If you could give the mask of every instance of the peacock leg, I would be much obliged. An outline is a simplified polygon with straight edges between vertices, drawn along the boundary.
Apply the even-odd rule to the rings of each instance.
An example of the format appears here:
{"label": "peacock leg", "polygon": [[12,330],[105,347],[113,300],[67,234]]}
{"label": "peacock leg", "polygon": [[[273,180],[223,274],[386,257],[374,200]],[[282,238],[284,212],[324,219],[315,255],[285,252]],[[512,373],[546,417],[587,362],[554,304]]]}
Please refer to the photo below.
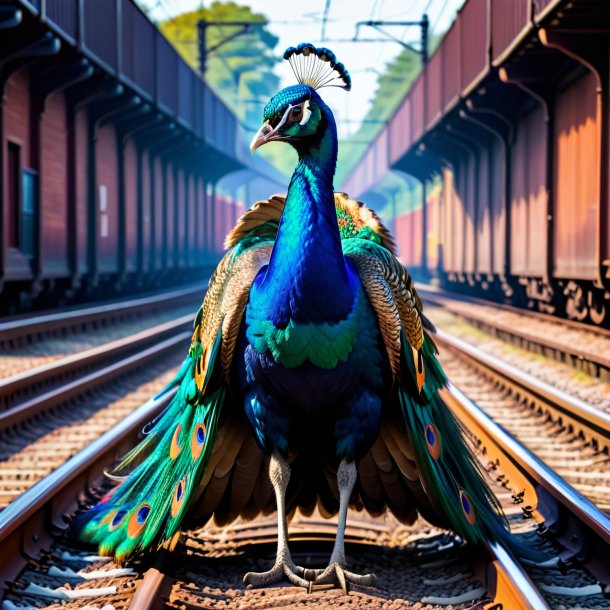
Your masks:
{"label": "peacock leg", "polygon": [[349,583],[362,586],[375,587],[377,583],[376,575],[372,574],[361,575],[346,570],[344,539],[349,501],[357,476],[355,462],[342,459],[337,472],[337,480],[340,496],[340,506],[339,511],[337,533],[333,550],[328,567],[316,576],[314,584],[327,584],[331,583],[340,585],[344,593],[348,594],[348,587]]}
{"label": "peacock leg", "polygon": [[306,573],[303,567],[295,565],[292,560],[288,546],[288,538],[285,505],[285,495],[290,477],[290,466],[277,450],[273,452],[269,467],[269,474],[276,496],[278,519],[278,544],[275,564],[269,571],[258,573],[249,572],[244,577],[244,584],[255,586],[267,585],[280,582],[285,576],[292,584],[308,588],[310,583],[302,577]]}

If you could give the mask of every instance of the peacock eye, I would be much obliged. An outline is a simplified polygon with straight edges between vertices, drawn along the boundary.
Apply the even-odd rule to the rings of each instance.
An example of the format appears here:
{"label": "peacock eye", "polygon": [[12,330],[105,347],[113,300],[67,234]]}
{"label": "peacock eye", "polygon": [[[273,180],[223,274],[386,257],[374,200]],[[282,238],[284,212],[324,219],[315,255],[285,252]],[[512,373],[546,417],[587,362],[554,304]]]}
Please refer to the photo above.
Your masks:
{"label": "peacock eye", "polygon": [[296,106],[291,109],[291,110],[289,114],[289,120],[294,121],[298,121],[301,119],[302,111],[302,107],[300,106]]}

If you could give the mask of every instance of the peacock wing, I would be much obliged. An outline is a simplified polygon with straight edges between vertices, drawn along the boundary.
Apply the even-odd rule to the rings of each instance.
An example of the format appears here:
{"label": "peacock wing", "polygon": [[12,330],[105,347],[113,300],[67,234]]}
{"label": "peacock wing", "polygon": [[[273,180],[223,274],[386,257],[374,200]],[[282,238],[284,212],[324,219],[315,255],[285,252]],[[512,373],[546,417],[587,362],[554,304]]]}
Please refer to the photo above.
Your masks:
{"label": "peacock wing", "polygon": [[372,499],[379,503],[380,490],[388,507],[404,520],[410,520],[409,499],[426,518],[440,525],[447,525],[467,540],[478,543],[488,539],[502,540],[515,549],[517,545],[510,535],[497,500],[489,487],[487,478],[466,440],[464,432],[443,400],[440,391],[448,382],[437,357],[437,351],[430,334],[433,328],[423,315],[422,306],[410,276],[391,251],[372,240],[352,238],[343,240],[343,252],[354,264],[376,316],[394,379],[394,390],[384,406],[379,437],[365,460],[365,476],[358,479],[362,494],[372,493]]}
{"label": "peacock wing", "polygon": [[340,235],[343,240],[355,238],[369,240],[382,246],[394,254],[396,253],[396,244],[390,232],[385,226],[377,214],[362,202],[352,199],[345,193],[337,191],[334,196]]}
{"label": "peacock wing", "polygon": [[[205,512],[213,513],[217,511],[227,519],[244,509],[252,499],[255,483],[260,473],[263,459],[255,443],[242,411],[234,406],[229,389],[231,365],[251,285],[260,269],[268,263],[273,245],[271,235],[260,228],[267,220],[252,226],[225,255],[213,274],[202,306],[197,314],[189,353],[175,379],[164,392],[175,386],[177,391],[162,414],[153,421],[144,440],[125,456],[116,469],[119,474],[127,473],[123,482],[96,505],[77,519],[75,529],[81,539],[98,545],[100,554],[113,555],[118,563],[124,563],[163,545],[171,547],[177,539],[181,525],[195,502],[203,503]],[[231,489],[236,493],[232,504]]]}

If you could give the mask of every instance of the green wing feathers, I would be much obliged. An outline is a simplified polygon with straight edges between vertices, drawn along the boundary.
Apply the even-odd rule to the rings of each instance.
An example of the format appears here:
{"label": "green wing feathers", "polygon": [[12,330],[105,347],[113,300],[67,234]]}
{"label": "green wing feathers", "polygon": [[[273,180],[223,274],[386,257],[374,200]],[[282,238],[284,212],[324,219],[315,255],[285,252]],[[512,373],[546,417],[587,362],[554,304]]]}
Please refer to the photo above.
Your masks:
{"label": "green wing feathers", "polygon": [[[156,548],[173,544],[189,508],[197,501],[197,509],[208,517],[222,499],[231,463],[246,464],[235,456],[246,456],[253,469],[261,469],[262,460],[252,438],[246,436],[239,412],[233,412],[229,389],[229,375],[251,285],[260,269],[269,261],[285,200],[277,195],[266,202],[259,202],[242,217],[225,242],[229,248],[213,275],[203,304],[197,316],[190,352],[171,387],[178,387],[166,410],[152,423],[145,439],[122,460],[117,471],[129,473],[123,483],[76,521],[81,539],[97,544],[102,554],[113,555],[122,563]],[[412,279],[395,256],[392,237],[371,209],[339,192],[334,196],[344,255],[354,263],[378,322],[394,381],[393,393],[388,401],[380,435],[371,451],[359,461],[359,476],[366,506],[377,511],[386,503],[398,514],[414,515],[412,497],[425,515],[445,515],[445,521],[461,536],[477,544],[489,538],[506,541],[515,548],[497,502],[459,426],[439,392],[447,384],[430,334],[431,326],[424,316]],[[250,511],[249,495],[260,496],[256,486],[237,494],[239,507],[226,513],[227,518],[242,510]],[[393,457],[400,473],[386,472]],[[402,501],[393,491],[405,487],[407,491]],[[232,427],[225,423],[219,428],[219,420],[238,423]],[[266,501],[254,502],[253,506],[266,506]],[[230,443],[222,440],[232,434]]]}
{"label": "green wing feathers", "polygon": [[213,447],[218,417],[224,401],[226,390],[221,386],[203,395],[199,393],[195,380],[198,352],[201,348],[197,346],[188,357],[177,381],[179,387],[163,414],[156,421],[144,441],[128,454],[117,467],[118,473],[137,464],[125,481],[99,504],[78,520],[86,522],[80,531],[80,537],[84,540],[98,545],[101,555],[114,555],[117,562],[122,563],[149,549],[171,542],[178,531],[191,502],[200,492],[199,483],[204,473],[208,459]]}
{"label": "green wing feathers", "polygon": [[116,469],[117,473],[129,472],[124,481],[97,505],[77,519],[74,528],[82,540],[98,545],[100,554],[113,555],[118,563],[129,561],[161,546],[173,546],[189,508],[204,492],[205,477],[214,448],[219,418],[229,416],[230,405],[228,376],[250,287],[261,267],[268,262],[271,250],[268,232],[256,230],[242,238],[223,258],[212,277],[204,302],[197,315],[189,354],[175,379],[164,392],[176,386],[177,390],[164,412],[149,425],[149,431],[143,441],[124,457]]}
{"label": "green wing feathers", "polygon": [[433,328],[423,315],[421,302],[416,293],[412,280],[401,264],[388,249],[373,241],[355,238],[343,241],[344,253],[355,263],[367,295],[376,314],[395,382],[395,401],[402,415],[409,444],[414,456],[421,485],[435,513],[463,538],[477,544],[489,539],[500,540],[524,554],[510,534],[500,506],[488,484],[485,473],[472,451],[459,424],[443,400],[439,391],[446,386],[447,379],[437,358],[437,351],[428,330]]}

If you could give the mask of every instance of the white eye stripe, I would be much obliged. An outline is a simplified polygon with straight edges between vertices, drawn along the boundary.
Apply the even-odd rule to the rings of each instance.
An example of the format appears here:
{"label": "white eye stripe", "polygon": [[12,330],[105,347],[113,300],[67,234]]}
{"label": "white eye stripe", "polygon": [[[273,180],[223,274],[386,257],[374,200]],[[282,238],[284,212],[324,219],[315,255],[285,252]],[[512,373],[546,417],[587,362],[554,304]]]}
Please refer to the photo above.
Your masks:
{"label": "white eye stripe", "polygon": [[286,122],[288,115],[293,107],[292,105],[289,105],[282,117],[282,118],[275,129],[277,130]]}
{"label": "white eye stripe", "polygon": [[303,105],[303,116],[299,124],[300,125],[302,126],[306,124],[311,116],[311,112],[309,109],[309,100],[306,100]]}
{"label": "white eye stripe", "polygon": [[[309,109],[309,100],[306,100],[303,105],[303,116],[298,125],[304,126],[308,121],[311,115],[311,111]],[[299,105],[289,105],[282,117],[276,128],[276,130],[280,128],[287,120],[290,113],[292,109]]]}

